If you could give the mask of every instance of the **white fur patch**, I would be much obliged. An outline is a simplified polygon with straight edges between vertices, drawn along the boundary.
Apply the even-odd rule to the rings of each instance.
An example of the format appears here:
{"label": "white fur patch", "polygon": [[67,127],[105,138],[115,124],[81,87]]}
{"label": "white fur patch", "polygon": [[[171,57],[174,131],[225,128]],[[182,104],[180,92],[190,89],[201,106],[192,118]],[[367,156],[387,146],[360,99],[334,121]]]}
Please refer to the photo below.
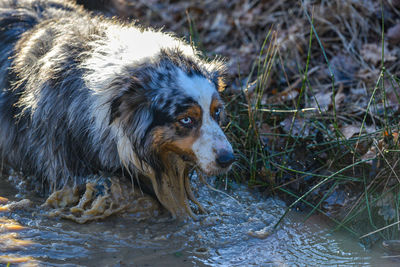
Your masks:
{"label": "white fur patch", "polygon": [[[141,30],[135,27],[128,26],[124,27],[117,25],[113,26],[107,25],[106,33],[106,37],[88,44],[95,49],[90,53],[89,57],[81,66],[89,70],[89,74],[84,77],[89,89],[96,93],[100,93],[107,88],[114,78],[116,74],[123,74],[126,67],[146,61],[150,61],[159,53],[161,49],[174,48],[178,48],[184,54],[194,56],[194,52],[190,46],[178,39],[159,31]],[[98,75],[100,73],[103,75]]]}

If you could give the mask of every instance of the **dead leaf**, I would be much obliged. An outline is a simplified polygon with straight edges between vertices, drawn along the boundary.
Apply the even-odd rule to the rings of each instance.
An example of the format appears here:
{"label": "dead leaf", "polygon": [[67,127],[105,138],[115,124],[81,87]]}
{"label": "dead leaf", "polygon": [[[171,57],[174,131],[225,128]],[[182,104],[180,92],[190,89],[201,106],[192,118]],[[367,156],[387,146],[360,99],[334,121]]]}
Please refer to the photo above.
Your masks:
{"label": "dead leaf", "polygon": [[227,22],[227,14],[222,13],[218,13],[215,18],[211,26],[210,30],[217,31],[218,31],[218,34],[224,34],[228,33],[231,29],[231,27]]}
{"label": "dead leaf", "polygon": [[273,96],[266,102],[270,103],[283,102],[289,101],[295,99],[299,95],[299,91],[296,89],[288,89],[279,93],[273,94],[272,92]]}
{"label": "dead leaf", "polygon": [[[386,97],[386,107],[389,107],[395,110],[398,110],[400,105],[400,99],[398,97],[398,92],[397,94],[393,91],[389,91],[391,92],[387,92]],[[395,88],[394,90],[396,90]]]}
{"label": "dead leaf", "polygon": [[[367,44],[364,44],[361,50],[361,55],[365,61],[366,61],[375,65],[377,65],[380,61],[381,63],[382,55],[382,47],[379,45],[375,43],[371,43]],[[397,58],[388,48],[386,43],[385,42],[384,51],[384,61],[386,62],[395,61]]]}
{"label": "dead leaf", "polygon": [[364,125],[364,128],[365,132],[369,134],[377,132],[376,131],[376,127],[372,125]]}
{"label": "dead leaf", "polygon": [[370,160],[365,163],[367,163],[372,165],[372,160],[376,158],[377,154],[377,150],[375,146],[371,146],[369,150],[360,158],[363,160]]}
{"label": "dead leaf", "polygon": [[391,43],[394,44],[398,44],[400,41],[400,23],[397,24],[389,28],[387,32],[386,36]]}
{"label": "dead leaf", "polygon": [[348,139],[350,139],[354,135],[359,133],[360,131],[360,126],[352,125],[345,125],[340,128],[340,130],[345,138]]}
{"label": "dead leaf", "polygon": [[279,137],[278,133],[279,134],[280,133],[278,127],[273,127],[266,123],[260,123],[262,124],[258,126],[258,131],[260,136],[260,140],[263,145],[266,146],[270,146],[274,143],[276,145],[281,146],[279,145],[283,142],[283,138]]}
{"label": "dead leaf", "polygon": [[393,220],[396,216],[396,209],[393,204],[394,202],[395,204],[395,199],[392,193],[388,193],[382,198],[378,199],[377,203],[376,201],[376,206],[379,207],[378,214],[382,216],[384,219],[385,220]]}
{"label": "dead leaf", "polygon": [[350,82],[354,80],[355,79],[355,75],[359,68],[359,64],[356,63],[354,59],[350,56],[342,54],[341,54],[334,56],[331,60],[331,69],[335,78],[336,82]]}
{"label": "dead leaf", "polygon": [[309,125],[305,119],[301,118],[295,118],[294,122],[292,122],[293,118],[289,117],[280,123],[284,132],[290,134],[291,136],[295,136],[304,137],[308,136],[310,133]]}
{"label": "dead leaf", "polygon": [[312,102],[311,107],[316,108],[320,108],[322,113],[328,110],[332,100],[331,101],[332,92],[320,92],[316,94],[315,94],[314,98]]}
{"label": "dead leaf", "polygon": [[264,146],[267,145],[269,139],[267,135],[273,132],[273,131],[270,126],[266,123],[263,123],[258,127],[258,131],[260,136],[261,142]]}
{"label": "dead leaf", "polygon": [[292,100],[296,98],[299,94],[298,90],[289,90],[291,91],[286,91],[282,92],[281,96],[280,97],[280,98],[282,102]]}
{"label": "dead leaf", "polygon": [[339,109],[341,105],[344,101],[346,97],[346,96],[343,92],[343,84],[342,85],[341,83],[338,91],[335,95],[335,105],[336,109]]}
{"label": "dead leaf", "polygon": [[[380,71],[378,70],[380,69],[372,69],[372,70],[368,68],[362,68],[357,72],[356,77],[366,82],[374,82],[378,79]],[[365,92],[365,89],[364,90]]]}
{"label": "dead leaf", "polygon": [[345,205],[348,200],[348,198],[346,194],[343,190],[337,189],[339,190],[334,190],[324,201],[323,207],[327,210],[339,209],[345,206]]}

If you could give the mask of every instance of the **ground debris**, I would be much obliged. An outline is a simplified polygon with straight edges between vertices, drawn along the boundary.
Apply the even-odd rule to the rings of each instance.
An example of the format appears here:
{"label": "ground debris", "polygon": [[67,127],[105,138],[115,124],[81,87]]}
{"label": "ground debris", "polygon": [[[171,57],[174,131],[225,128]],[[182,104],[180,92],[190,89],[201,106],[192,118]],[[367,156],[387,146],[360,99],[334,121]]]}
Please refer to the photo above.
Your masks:
{"label": "ground debris", "polygon": [[[376,65],[381,62],[382,58],[382,47],[378,45],[380,44],[374,43],[367,43],[369,44],[364,44],[361,51],[361,55],[364,59],[366,61],[373,64],[374,65]],[[384,54],[384,61],[387,62],[393,61],[397,60],[397,57],[390,50],[389,51],[387,46],[386,43],[384,48],[386,52]]]}
{"label": "ground debris", "polygon": [[254,237],[262,239],[264,239],[271,235],[271,227],[266,227],[264,228],[259,230],[253,231],[255,230],[250,230],[248,233],[248,235]]}
{"label": "ground debris", "polygon": [[400,24],[396,24],[388,29],[386,36],[388,39],[392,44],[396,44],[400,43]]}
{"label": "ground debris", "polygon": [[400,252],[400,240],[385,240],[382,242],[382,246],[386,249],[397,252]]}

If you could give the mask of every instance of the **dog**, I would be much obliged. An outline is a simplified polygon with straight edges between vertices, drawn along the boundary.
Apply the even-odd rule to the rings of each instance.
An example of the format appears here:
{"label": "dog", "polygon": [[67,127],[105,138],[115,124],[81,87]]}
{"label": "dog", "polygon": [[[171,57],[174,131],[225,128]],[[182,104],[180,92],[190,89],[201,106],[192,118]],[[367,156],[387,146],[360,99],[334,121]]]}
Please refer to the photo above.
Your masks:
{"label": "dog", "polygon": [[0,151],[3,162],[26,175],[33,176],[52,192],[70,184],[84,184],[89,177],[117,176],[130,178],[134,177],[153,192],[159,201],[174,217],[185,218],[194,215],[189,201],[199,205],[192,192],[188,175],[193,168],[197,168],[206,175],[215,175],[229,171],[235,159],[232,147],[221,128],[226,120],[224,105],[218,93],[225,88],[224,79],[225,66],[221,60],[203,60],[192,46],[180,39],[159,30],[140,27],[134,24],[93,15],[73,2],[58,0],[1,0],[0,5]]}

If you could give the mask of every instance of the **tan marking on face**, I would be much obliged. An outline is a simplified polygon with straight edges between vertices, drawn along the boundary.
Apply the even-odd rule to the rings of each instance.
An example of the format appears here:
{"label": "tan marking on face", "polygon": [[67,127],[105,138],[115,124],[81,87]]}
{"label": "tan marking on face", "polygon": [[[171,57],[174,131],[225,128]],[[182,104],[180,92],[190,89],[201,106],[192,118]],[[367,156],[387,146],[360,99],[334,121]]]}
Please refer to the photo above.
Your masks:
{"label": "tan marking on face", "polygon": [[197,138],[198,137],[189,136],[187,137],[178,139],[171,142],[166,142],[162,147],[162,151],[167,152],[173,152],[179,155],[183,155],[188,157],[192,160],[195,160],[195,155],[192,149],[193,144]]}
{"label": "tan marking on face", "polygon": [[221,76],[219,77],[218,78],[218,84],[217,82],[218,86],[218,92],[223,92],[225,90],[226,86],[226,84],[223,78]]}
{"label": "tan marking on face", "polygon": [[[198,122],[201,120],[202,113],[201,109],[198,105],[194,105],[190,107],[183,113],[179,114],[178,119],[178,120],[182,119],[186,117],[190,117]],[[178,123],[174,123],[179,127],[183,127],[184,126],[178,125],[180,123]]]}
{"label": "tan marking on face", "polygon": [[222,105],[219,100],[216,96],[217,95],[214,95],[210,106],[210,112],[211,116],[213,116],[218,108],[222,107]]}
{"label": "tan marking on face", "polygon": [[197,139],[199,134],[197,129],[192,129],[188,135],[184,137],[177,137],[172,127],[161,127],[153,130],[153,146],[156,151],[158,151],[161,157],[167,156],[168,153],[172,152],[179,155],[185,156],[194,161],[196,158],[194,153],[192,149],[193,144]]}

